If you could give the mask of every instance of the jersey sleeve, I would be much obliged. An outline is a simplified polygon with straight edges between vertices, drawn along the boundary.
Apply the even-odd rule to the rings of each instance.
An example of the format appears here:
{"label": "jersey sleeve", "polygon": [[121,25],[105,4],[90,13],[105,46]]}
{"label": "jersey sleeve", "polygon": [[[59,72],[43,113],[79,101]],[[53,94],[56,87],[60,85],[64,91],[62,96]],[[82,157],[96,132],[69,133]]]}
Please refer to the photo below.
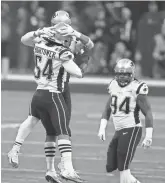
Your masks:
{"label": "jersey sleeve", "polygon": [[137,89],[136,94],[139,95],[140,94],[147,95],[149,91],[149,89],[146,83],[144,83],[144,82],[140,84]]}
{"label": "jersey sleeve", "polygon": [[110,94],[111,92],[111,90],[114,79],[112,80],[111,80],[107,88],[108,93]]}
{"label": "jersey sleeve", "polygon": [[59,57],[61,61],[66,62],[64,61],[74,60],[74,56],[70,49],[66,49],[62,50],[59,54]]}

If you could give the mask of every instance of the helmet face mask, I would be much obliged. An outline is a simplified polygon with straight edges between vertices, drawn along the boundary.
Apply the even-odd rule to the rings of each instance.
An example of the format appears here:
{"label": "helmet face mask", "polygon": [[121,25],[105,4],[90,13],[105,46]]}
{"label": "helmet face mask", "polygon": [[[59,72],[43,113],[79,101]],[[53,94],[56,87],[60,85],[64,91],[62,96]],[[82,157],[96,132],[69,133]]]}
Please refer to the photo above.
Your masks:
{"label": "helmet face mask", "polygon": [[118,72],[120,73],[115,73],[115,77],[119,85],[119,86],[124,87],[128,85],[132,80],[133,76],[132,77],[132,73],[126,73]]}
{"label": "helmet face mask", "polygon": [[133,62],[131,60],[127,59],[122,59],[117,62],[114,71],[115,69],[115,78],[119,85],[119,86],[124,87],[128,85],[134,78],[135,66]]}

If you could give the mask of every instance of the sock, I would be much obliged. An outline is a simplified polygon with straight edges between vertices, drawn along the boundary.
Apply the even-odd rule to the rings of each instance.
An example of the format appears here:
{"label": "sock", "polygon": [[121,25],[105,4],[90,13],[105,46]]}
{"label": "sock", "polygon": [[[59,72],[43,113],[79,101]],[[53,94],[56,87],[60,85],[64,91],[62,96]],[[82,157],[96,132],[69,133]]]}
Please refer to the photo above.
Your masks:
{"label": "sock", "polygon": [[50,171],[55,171],[54,163],[55,157],[56,147],[56,143],[54,142],[45,142],[45,147],[44,147],[46,159],[47,166],[47,170]]}
{"label": "sock", "polygon": [[127,170],[120,171],[120,183],[131,183],[130,176],[128,168]]}
{"label": "sock", "polygon": [[72,152],[71,141],[69,140],[64,139],[60,139],[59,141],[58,139],[58,147],[61,154],[61,161],[64,166],[64,169],[69,170],[73,170],[72,157]]}
{"label": "sock", "polygon": [[131,174],[130,169],[128,169],[128,173],[130,178],[131,183],[138,183],[138,180]]}
{"label": "sock", "polygon": [[19,152],[22,145],[24,141],[28,136],[31,132],[32,130],[39,120],[36,118],[35,120],[33,117],[29,116],[20,126],[18,130],[18,131],[15,142],[13,148],[15,150]]}

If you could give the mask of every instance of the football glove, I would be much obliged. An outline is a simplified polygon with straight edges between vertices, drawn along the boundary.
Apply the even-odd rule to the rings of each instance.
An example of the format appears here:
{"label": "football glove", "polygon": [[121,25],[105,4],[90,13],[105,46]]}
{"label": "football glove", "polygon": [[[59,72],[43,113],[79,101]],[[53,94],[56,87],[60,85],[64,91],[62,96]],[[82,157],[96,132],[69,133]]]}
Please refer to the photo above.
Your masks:
{"label": "football glove", "polygon": [[146,135],[142,143],[142,147],[146,148],[144,149],[151,147],[152,143],[152,139],[153,129],[151,126],[150,128],[146,128]]}
{"label": "football glove", "polygon": [[[58,32],[60,35],[65,36],[74,36],[79,38],[81,35],[82,34],[73,29],[70,25],[63,23],[58,23],[60,24],[53,27],[57,27],[59,28],[55,29],[57,33]],[[61,25],[60,27],[58,26]]]}
{"label": "football glove", "polygon": [[151,147],[152,143],[152,138],[145,137],[142,143],[142,147],[146,148],[144,149]]}
{"label": "football glove", "polygon": [[105,119],[101,119],[100,128],[99,127],[98,138],[99,136],[100,140],[105,141],[106,139],[105,135],[105,131],[107,124],[107,120]]}
{"label": "football glove", "polygon": [[53,37],[55,35],[55,31],[51,28],[53,27],[44,27],[43,29],[39,29],[34,32],[34,36],[37,37],[38,37],[45,34],[46,35],[49,37]]}

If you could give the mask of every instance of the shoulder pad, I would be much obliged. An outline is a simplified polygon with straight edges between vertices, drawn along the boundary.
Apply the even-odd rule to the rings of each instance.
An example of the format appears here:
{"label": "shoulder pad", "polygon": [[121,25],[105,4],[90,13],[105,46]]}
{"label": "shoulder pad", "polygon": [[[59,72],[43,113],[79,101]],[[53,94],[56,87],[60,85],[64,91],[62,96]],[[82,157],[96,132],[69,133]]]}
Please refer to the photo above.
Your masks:
{"label": "shoulder pad", "polygon": [[115,80],[116,79],[111,80],[107,88],[108,93],[112,92],[111,91],[111,87],[112,85],[115,81]]}
{"label": "shoulder pad", "polygon": [[149,91],[147,84],[143,82],[141,82],[138,86],[136,92],[137,96],[138,94],[142,94],[147,95]]}
{"label": "shoulder pad", "polygon": [[70,49],[66,49],[62,50],[59,54],[59,58],[63,61],[67,61],[75,59],[74,58],[74,56]]}

